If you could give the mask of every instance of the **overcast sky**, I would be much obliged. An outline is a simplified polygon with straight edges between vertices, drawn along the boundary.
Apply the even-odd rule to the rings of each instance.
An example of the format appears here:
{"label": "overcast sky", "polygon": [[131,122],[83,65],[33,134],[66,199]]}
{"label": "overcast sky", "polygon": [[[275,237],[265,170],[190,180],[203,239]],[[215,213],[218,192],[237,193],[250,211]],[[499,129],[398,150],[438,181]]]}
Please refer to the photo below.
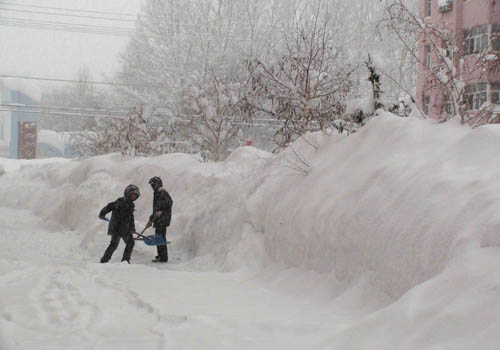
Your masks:
{"label": "overcast sky", "polygon": [[[74,79],[81,68],[86,67],[90,70],[93,80],[105,80],[104,74],[111,75],[118,67],[118,54],[126,47],[127,37],[102,35],[13,27],[12,24],[27,23],[33,26],[33,22],[20,22],[16,19],[43,21],[49,21],[51,26],[55,22],[69,23],[73,27],[80,24],[130,28],[134,28],[133,17],[93,13],[81,11],[93,11],[132,14],[136,15],[140,8],[141,0],[0,0],[0,24],[9,24],[9,26],[0,25],[0,74],[7,75],[20,75],[66,79]],[[42,7],[64,8],[80,10],[73,12],[33,7],[32,5]],[[82,18],[76,16],[85,16],[117,18],[122,20],[109,20]],[[51,13],[68,14],[76,17],[56,16]],[[47,12],[52,14],[31,13],[33,12]],[[30,6],[14,6],[13,4]],[[18,11],[7,11],[13,9]]]}

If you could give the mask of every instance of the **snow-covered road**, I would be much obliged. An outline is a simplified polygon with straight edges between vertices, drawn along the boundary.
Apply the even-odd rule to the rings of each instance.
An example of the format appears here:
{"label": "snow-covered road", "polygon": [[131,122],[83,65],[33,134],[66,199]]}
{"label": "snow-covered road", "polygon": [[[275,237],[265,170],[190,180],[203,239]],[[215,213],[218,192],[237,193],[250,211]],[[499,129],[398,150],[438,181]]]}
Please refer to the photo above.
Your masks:
{"label": "snow-covered road", "polygon": [[[153,253],[139,247],[135,260],[143,262],[130,265],[117,262],[104,265],[88,261],[97,261],[99,256],[88,256],[88,252],[80,248],[81,239],[78,234],[48,226],[28,211],[2,207],[0,219],[0,295],[0,306],[1,349],[241,349],[305,349],[334,331],[340,324],[338,318],[319,304],[273,290],[247,273],[194,272],[180,262],[160,266],[146,262]],[[122,244],[115,254],[119,256],[123,248]]]}

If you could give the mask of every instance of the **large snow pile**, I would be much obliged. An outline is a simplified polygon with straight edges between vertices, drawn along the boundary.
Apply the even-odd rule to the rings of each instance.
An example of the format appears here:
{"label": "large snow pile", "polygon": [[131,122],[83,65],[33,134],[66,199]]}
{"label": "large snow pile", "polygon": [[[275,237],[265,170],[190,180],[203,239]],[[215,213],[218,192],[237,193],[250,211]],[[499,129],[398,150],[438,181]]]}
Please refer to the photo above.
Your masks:
{"label": "large snow pile", "polygon": [[[140,229],[150,213],[152,193],[146,181],[154,175],[161,176],[174,201],[174,218],[167,234],[174,244],[170,254],[180,260],[179,266],[190,271],[253,271],[270,286],[302,298],[321,300],[326,308],[349,315],[335,331],[312,340],[311,348],[354,349],[415,349],[435,347],[445,349],[497,349],[500,345],[499,299],[500,295],[500,250],[496,247],[500,237],[500,164],[495,162],[500,144],[500,127],[491,125],[472,130],[453,124],[436,125],[429,121],[399,118],[386,114],[372,120],[360,132],[348,137],[317,134],[307,135],[280,154],[274,155],[249,147],[236,149],[226,161],[219,163],[203,163],[191,155],[173,154],[155,158],[126,158],[115,154],[78,161],[46,161],[24,162],[0,160],[5,172],[0,178],[0,206],[32,211],[45,222],[61,226],[77,238],[87,260],[97,261],[106,244],[105,225],[97,220],[98,211],[108,202],[118,197],[129,182],[138,185],[143,193],[136,204]],[[141,254],[145,248],[138,246],[132,262],[146,265],[151,256]],[[118,251],[112,261],[120,261]]]}

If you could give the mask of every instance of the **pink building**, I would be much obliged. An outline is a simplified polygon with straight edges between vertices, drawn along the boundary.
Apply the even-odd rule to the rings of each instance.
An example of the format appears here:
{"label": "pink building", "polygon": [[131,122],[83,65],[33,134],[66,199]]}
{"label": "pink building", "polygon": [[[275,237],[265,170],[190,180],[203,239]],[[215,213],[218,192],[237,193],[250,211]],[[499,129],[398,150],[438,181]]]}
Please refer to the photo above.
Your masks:
{"label": "pink building", "polygon": [[[420,18],[427,24],[440,28],[446,28],[452,34],[458,50],[455,56],[454,65],[456,69],[456,75],[465,85],[463,97],[465,104],[465,110],[472,115],[477,114],[481,107],[487,106],[487,102],[495,104],[500,104],[500,71],[491,69],[485,71],[477,68],[478,57],[486,57],[495,62],[495,56],[491,55],[500,52],[500,0],[419,0],[419,10]],[[436,73],[443,62],[436,54],[437,50],[429,38],[423,37],[419,44],[419,55],[420,63],[417,68],[417,101],[423,112],[432,118],[439,119],[444,115],[454,114],[454,106],[442,85],[436,83]],[[481,60],[483,67],[490,66],[489,61]]]}

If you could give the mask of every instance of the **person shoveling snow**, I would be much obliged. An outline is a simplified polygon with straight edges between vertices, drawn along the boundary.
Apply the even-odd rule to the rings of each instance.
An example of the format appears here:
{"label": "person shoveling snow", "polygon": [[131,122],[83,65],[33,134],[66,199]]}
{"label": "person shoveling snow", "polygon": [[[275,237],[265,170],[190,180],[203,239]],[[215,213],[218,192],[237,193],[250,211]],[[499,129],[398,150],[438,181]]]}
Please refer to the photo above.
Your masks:
{"label": "person shoveling snow", "polygon": [[156,236],[161,236],[165,242],[164,244],[157,245],[157,255],[153,261],[154,262],[166,263],[168,260],[168,252],[166,243],[166,231],[171,222],[171,217],[173,201],[168,192],[163,188],[163,184],[161,178],[156,176],[148,180],[154,192],[153,205],[153,212],[146,227],[154,226]]}
{"label": "person shoveling snow", "polygon": [[124,196],[119,198],[115,201],[108,204],[99,212],[99,219],[106,220],[106,215],[110,212],[112,212],[111,220],[109,220],[108,233],[111,237],[109,245],[100,261],[102,263],[106,263],[111,259],[112,255],[118,246],[121,238],[126,244],[123,255],[122,261],[127,261],[129,264],[135,242],[133,236],[135,232],[134,212],[135,206],[134,201],[138,199],[140,195],[140,192],[138,187],[134,185],[128,185],[124,192]]}

